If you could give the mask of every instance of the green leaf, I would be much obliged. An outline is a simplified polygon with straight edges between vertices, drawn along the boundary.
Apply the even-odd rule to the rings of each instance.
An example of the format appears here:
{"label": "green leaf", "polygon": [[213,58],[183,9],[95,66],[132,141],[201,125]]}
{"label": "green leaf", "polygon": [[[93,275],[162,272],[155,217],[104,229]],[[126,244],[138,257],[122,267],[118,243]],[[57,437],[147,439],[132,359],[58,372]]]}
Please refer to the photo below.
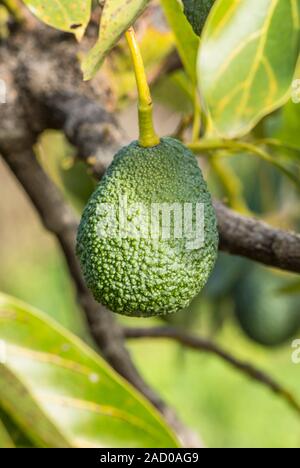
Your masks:
{"label": "green leaf", "polygon": [[202,31],[207,18],[210,11],[213,5],[215,0],[182,0],[184,7],[184,12],[192,26],[194,31],[198,35],[200,35]]}
{"label": "green leaf", "polygon": [[282,113],[281,120],[281,124],[279,129],[277,133],[275,133],[275,137],[279,139],[282,143],[287,145],[290,149],[295,151],[299,158],[300,144],[300,134],[299,130],[300,114],[300,104],[296,104],[291,101],[283,108]]}
{"label": "green leaf", "polygon": [[279,294],[290,295],[295,295],[300,293],[300,280],[294,280],[292,281],[291,281],[286,284],[277,291]]}
{"label": "green leaf", "polygon": [[0,418],[0,448],[13,448],[15,447],[13,442],[3,423]]}
{"label": "green leaf", "polygon": [[155,409],[133,388],[113,371],[96,353],[69,332],[44,315],[25,304],[4,294],[0,294],[0,340],[2,340],[0,366],[0,403],[4,409],[22,428],[27,430],[31,439],[40,446],[55,447],[67,446],[78,447],[177,447],[178,443],[171,431]]}
{"label": "green leaf", "polygon": [[102,14],[99,34],[99,38],[96,44],[85,58],[82,64],[82,70],[84,74],[84,79],[87,80],[93,78],[101,66],[106,55],[116,43],[120,37],[134,22],[137,18],[144,10],[149,0],[106,0]]}
{"label": "green leaf", "polygon": [[95,184],[91,176],[88,174],[86,166],[83,162],[77,159],[74,150],[67,141],[64,135],[58,131],[48,130],[41,135],[36,149],[40,163],[44,169],[50,176],[58,186],[65,196],[72,204],[81,213],[88,200],[95,188]]}
{"label": "green leaf", "polygon": [[203,32],[198,61],[198,74],[201,92],[203,96],[215,130],[220,135],[226,138],[232,138],[245,135],[256,125],[261,118],[283,105],[291,96],[291,86],[299,52],[300,0],[245,0],[241,1],[223,0],[217,0],[211,12]]}
{"label": "green leaf", "polygon": [[[160,79],[154,88],[152,94],[155,102],[159,102],[171,109],[171,110],[184,115],[190,114],[191,115],[193,111],[194,99],[194,88],[191,83],[191,81],[182,69],[168,74]],[[176,94],[176,99],[173,98]]]}
{"label": "green leaf", "polygon": [[79,41],[83,36],[90,19],[92,0],[53,0],[49,1],[39,0],[23,0],[32,13],[45,23],[55,28],[74,34]]}
{"label": "green leaf", "polygon": [[0,406],[0,419],[12,443],[14,447],[19,448],[32,448],[37,447],[26,435],[16,423],[12,419],[8,414],[4,412]]}
{"label": "green leaf", "polygon": [[55,447],[59,448],[68,447],[72,446],[48,417],[35,399],[29,386],[23,384],[18,376],[14,372],[10,370],[7,362],[0,364],[0,399],[1,405],[4,409],[16,423],[16,425],[20,426],[30,440],[38,447]]}
{"label": "green leaf", "polygon": [[199,45],[199,38],[194,32],[190,24],[184,14],[183,9],[179,2],[176,0],[161,0],[162,7],[167,20],[175,36],[177,49],[185,69],[193,83],[196,83],[196,73],[197,53]]}

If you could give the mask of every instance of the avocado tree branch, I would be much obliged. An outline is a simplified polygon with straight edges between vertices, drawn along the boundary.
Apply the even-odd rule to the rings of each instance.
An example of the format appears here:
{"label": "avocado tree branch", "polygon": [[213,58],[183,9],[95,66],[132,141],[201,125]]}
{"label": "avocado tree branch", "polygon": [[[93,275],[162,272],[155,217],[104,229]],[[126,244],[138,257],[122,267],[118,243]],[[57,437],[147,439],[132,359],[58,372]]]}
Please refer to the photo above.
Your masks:
{"label": "avocado tree branch", "polygon": [[243,256],[255,261],[274,267],[293,272],[300,273],[300,235],[296,233],[277,229],[259,220],[241,215],[228,208],[219,201],[214,201],[214,206],[217,214],[220,239],[220,249],[234,255]]}
{"label": "avocado tree branch", "polygon": [[294,395],[266,373],[257,368],[253,365],[236,358],[230,353],[221,348],[220,346],[207,339],[196,336],[174,327],[162,326],[164,327],[136,328],[127,328],[123,329],[124,335],[127,339],[140,339],[144,338],[159,339],[166,339],[175,341],[186,347],[196,350],[212,354],[220,358],[245,375],[254,380],[267,387],[273,392],[283,399],[300,415],[300,404]]}

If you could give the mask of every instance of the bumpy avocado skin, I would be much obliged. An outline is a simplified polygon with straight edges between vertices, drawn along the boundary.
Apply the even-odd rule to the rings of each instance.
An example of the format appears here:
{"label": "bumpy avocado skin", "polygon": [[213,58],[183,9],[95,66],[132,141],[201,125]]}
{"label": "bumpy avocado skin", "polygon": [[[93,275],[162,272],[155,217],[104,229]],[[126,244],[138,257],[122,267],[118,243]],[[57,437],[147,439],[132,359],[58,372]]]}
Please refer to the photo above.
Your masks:
{"label": "bumpy avocado skin", "polygon": [[[194,155],[178,141],[172,138],[163,138],[158,146],[142,149],[136,141],[118,152],[99,185],[91,197],[84,211],[78,232],[77,251],[85,279],[96,300],[115,312],[125,315],[147,317],[177,312],[187,306],[204,286],[213,268],[217,257],[218,237],[216,219],[210,196]],[[113,205],[118,211],[120,195],[126,195],[128,206],[134,203],[141,203],[148,207],[154,203],[204,203],[204,245],[194,250],[187,248],[187,241],[186,237],[155,240],[145,236],[141,238],[120,238],[120,236],[102,236],[106,229],[99,205],[105,203]],[[103,234],[99,238],[99,226]]]}

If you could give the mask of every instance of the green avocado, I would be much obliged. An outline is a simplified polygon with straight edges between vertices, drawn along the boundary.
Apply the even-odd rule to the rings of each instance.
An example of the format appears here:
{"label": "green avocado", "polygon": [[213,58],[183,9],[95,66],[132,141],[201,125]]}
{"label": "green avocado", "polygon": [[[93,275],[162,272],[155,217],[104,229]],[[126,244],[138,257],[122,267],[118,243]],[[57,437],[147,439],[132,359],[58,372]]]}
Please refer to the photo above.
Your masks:
{"label": "green avocado", "polygon": [[291,295],[283,294],[280,290],[284,285],[285,279],[278,275],[264,268],[258,266],[251,269],[247,276],[240,282],[235,298],[236,307],[235,312],[236,317],[242,329],[249,338],[262,345],[267,346],[280,346],[293,337],[300,327],[300,300],[299,295]]}
{"label": "green avocado", "polygon": [[[210,195],[194,155],[178,141],[172,138],[163,138],[157,146],[146,148],[141,147],[137,141],[119,151],[89,201],[84,211],[78,232],[77,243],[77,251],[85,279],[96,300],[115,312],[125,315],[146,317],[176,312],[186,307],[205,285],[217,258],[218,238],[216,218]],[[197,213],[200,206],[203,210],[201,230],[196,230]],[[198,235],[203,233],[203,239]]]}

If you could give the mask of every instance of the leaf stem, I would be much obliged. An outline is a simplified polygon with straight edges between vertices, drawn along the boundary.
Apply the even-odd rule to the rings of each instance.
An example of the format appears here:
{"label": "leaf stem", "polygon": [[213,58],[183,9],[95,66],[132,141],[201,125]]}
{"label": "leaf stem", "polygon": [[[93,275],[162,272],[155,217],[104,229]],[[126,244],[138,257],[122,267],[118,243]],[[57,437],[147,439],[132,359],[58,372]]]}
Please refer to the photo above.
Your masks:
{"label": "leaf stem", "polygon": [[139,122],[139,144],[143,147],[152,147],[159,144],[160,140],[154,129],[153,120],[153,109],[152,100],[148,84],[144,65],[139,46],[137,42],[133,28],[131,26],[125,34],[131,54],[134,69],[135,73],[139,100],[138,104]]}
{"label": "leaf stem", "polygon": [[265,161],[273,165],[288,177],[295,185],[298,190],[300,190],[300,184],[299,177],[293,172],[279,161],[274,158],[266,151],[260,147],[250,143],[241,141],[233,140],[207,139],[208,140],[203,139],[187,144],[187,147],[195,153],[208,152],[213,152],[219,150],[227,150],[230,152],[237,152],[244,151],[256,156]]}

